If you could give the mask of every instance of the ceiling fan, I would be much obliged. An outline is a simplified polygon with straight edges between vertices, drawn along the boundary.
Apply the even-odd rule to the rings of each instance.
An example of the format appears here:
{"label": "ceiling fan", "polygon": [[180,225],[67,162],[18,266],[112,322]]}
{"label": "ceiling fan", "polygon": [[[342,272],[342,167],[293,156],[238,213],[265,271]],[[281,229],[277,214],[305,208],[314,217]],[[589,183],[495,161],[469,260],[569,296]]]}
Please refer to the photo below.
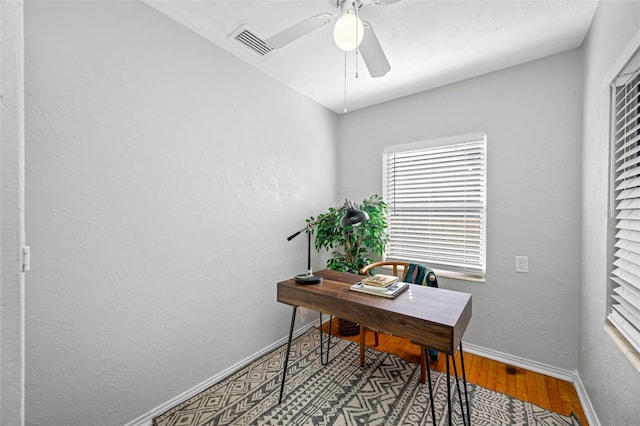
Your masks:
{"label": "ceiling fan", "polygon": [[362,7],[369,4],[380,5],[387,5],[400,0],[330,0],[330,3],[334,4],[338,10],[334,13],[321,13],[306,19],[266,39],[265,44],[272,49],[279,49],[300,38],[330,23],[337,18],[336,26],[334,30],[334,37],[338,43],[336,32],[339,26],[343,26],[341,21],[346,21],[345,16],[349,19],[349,30],[353,29],[357,38],[357,42],[354,35],[350,34],[351,40],[346,46],[339,45],[340,48],[346,51],[358,48],[370,75],[375,78],[384,76],[391,69],[390,65],[371,24],[366,21],[361,21],[358,16],[358,10]]}

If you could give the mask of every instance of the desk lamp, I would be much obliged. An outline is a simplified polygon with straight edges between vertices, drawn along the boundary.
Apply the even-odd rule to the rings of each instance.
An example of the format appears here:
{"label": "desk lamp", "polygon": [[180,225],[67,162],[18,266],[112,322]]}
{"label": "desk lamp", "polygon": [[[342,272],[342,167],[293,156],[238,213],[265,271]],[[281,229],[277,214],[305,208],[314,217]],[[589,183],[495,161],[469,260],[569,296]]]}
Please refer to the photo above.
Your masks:
{"label": "desk lamp", "polygon": [[311,266],[311,231],[314,226],[331,216],[343,210],[346,210],[341,220],[340,224],[342,228],[349,226],[356,226],[369,219],[368,214],[364,211],[359,210],[355,208],[354,203],[350,200],[346,200],[343,206],[335,209],[334,211],[324,216],[320,219],[309,222],[307,224],[304,228],[288,237],[287,240],[291,240],[304,231],[306,232],[308,237],[307,268],[307,273],[301,274],[295,276],[295,281],[300,284],[316,284],[322,282],[322,277],[318,275],[313,274]]}

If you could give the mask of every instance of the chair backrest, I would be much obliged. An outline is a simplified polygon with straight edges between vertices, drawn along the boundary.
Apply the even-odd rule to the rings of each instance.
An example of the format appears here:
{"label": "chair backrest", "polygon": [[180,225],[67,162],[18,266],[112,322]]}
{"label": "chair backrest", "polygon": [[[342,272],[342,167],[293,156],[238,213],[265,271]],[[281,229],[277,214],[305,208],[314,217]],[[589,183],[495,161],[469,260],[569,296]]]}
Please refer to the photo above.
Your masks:
{"label": "chair backrest", "polygon": [[437,278],[435,272],[428,267],[424,265],[419,264],[411,263],[408,268],[405,278],[405,281],[416,284],[429,286],[432,287],[438,287]]}
{"label": "chair backrest", "polygon": [[[401,281],[404,281],[416,284],[427,285],[433,287],[438,287],[437,277],[431,269],[425,266],[403,261],[378,261],[365,266],[360,269],[360,274],[365,275],[371,275],[375,267],[391,267],[394,275],[399,277]],[[399,267],[403,268],[399,275]]]}
{"label": "chair backrest", "polygon": [[[398,276],[403,282],[407,273],[410,262],[398,261],[378,261],[365,266],[360,269],[360,275],[371,275],[373,269],[377,267],[390,266],[392,267],[393,275]],[[398,271],[399,267],[402,267],[401,276]]]}

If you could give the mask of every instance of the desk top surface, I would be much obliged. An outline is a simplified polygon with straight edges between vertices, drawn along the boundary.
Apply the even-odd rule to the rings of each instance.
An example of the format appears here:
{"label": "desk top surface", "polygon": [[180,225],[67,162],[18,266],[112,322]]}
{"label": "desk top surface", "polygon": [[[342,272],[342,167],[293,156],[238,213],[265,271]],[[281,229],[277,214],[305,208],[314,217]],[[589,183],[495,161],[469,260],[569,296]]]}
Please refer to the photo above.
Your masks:
{"label": "desk top surface", "polygon": [[321,284],[303,285],[296,283],[293,278],[278,283],[278,301],[292,305],[303,306],[357,322],[411,338],[415,340],[420,337],[404,334],[408,324],[416,327],[416,334],[420,327],[432,329],[437,327],[440,333],[451,333],[449,344],[453,344],[452,350],[457,346],[471,317],[471,294],[443,289],[414,285],[410,285],[408,289],[393,299],[363,293],[349,290],[350,285],[360,281],[363,277],[359,275],[323,270],[315,273],[324,277]]}
{"label": "desk top surface", "polygon": [[452,326],[456,324],[460,316],[471,302],[471,294],[443,289],[416,285],[410,285],[408,289],[393,299],[363,293],[349,290],[350,285],[361,281],[363,277],[359,275],[326,270],[314,273],[323,277],[323,282],[319,284],[303,285],[296,283],[293,278],[277,284],[284,288],[300,288],[307,292],[339,298],[356,305],[366,305],[385,311],[391,311],[411,317]]}

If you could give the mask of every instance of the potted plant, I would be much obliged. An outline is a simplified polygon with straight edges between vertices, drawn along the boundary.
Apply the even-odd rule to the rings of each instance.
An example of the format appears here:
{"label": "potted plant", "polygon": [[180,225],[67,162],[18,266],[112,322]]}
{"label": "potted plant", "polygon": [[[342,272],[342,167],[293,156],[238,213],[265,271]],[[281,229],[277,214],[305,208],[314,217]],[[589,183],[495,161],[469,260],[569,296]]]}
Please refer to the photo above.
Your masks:
{"label": "potted plant", "polygon": [[[383,256],[388,237],[386,233],[387,223],[386,218],[387,206],[383,199],[377,195],[373,195],[363,200],[362,204],[355,204],[356,208],[365,212],[369,215],[370,219],[356,226],[348,226],[343,228],[339,225],[342,217],[341,209],[330,208],[328,212],[318,215],[318,224],[315,228],[315,246],[318,251],[322,249],[329,251],[331,256],[327,263],[327,268],[336,271],[358,273],[361,268],[373,262],[371,257],[375,256],[379,257]],[[313,217],[307,220],[309,222],[315,220]]]}

